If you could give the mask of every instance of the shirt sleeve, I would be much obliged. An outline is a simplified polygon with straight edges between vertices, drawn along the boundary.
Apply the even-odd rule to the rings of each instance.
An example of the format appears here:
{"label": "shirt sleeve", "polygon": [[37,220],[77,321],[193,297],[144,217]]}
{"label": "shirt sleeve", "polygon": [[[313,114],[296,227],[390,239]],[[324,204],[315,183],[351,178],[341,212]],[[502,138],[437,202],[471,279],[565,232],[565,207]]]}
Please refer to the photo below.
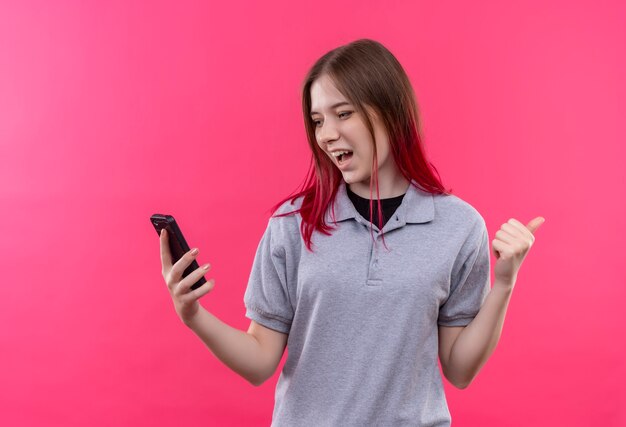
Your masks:
{"label": "shirt sleeve", "polygon": [[449,297],[440,307],[439,311],[438,324],[442,326],[467,326],[479,311],[490,289],[490,260],[488,232],[484,221],[482,217],[461,250],[454,264],[451,276],[451,285]]}
{"label": "shirt sleeve", "polygon": [[289,287],[291,279],[287,269],[285,242],[280,239],[281,231],[277,226],[278,220],[271,218],[258,246],[244,297],[244,303],[246,307],[246,317],[268,328],[284,333],[289,333],[294,311],[289,296]]}

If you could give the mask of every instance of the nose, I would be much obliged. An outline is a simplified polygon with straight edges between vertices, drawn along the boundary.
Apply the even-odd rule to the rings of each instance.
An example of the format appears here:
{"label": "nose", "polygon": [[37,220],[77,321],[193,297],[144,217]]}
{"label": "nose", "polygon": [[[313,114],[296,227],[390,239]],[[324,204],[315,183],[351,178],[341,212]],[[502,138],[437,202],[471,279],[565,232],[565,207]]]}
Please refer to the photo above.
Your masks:
{"label": "nose", "polygon": [[325,144],[329,143],[338,139],[339,135],[336,127],[329,121],[324,121],[318,129],[318,140],[321,144]]}

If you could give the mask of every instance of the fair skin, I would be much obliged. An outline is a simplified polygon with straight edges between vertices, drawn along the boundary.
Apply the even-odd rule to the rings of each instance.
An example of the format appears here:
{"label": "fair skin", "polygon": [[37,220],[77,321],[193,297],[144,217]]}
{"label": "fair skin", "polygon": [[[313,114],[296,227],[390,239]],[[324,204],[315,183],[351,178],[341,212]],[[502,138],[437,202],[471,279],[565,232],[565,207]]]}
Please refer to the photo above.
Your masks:
{"label": "fair skin", "polygon": [[[373,142],[361,113],[356,112],[355,108],[336,88],[328,77],[324,75],[315,81],[311,87],[312,114],[311,118],[315,123],[315,133],[318,145],[322,150],[340,170],[346,183],[355,194],[370,199],[370,178],[372,174]],[[387,133],[375,112],[370,110],[376,143],[378,163],[379,198],[384,199],[400,196],[406,192],[410,182],[401,175],[391,153]],[[331,155],[331,150],[346,149],[353,152],[352,157],[345,168],[339,168],[339,161]],[[376,189],[372,188],[372,194],[376,199]],[[334,107],[337,103],[347,103]]]}
{"label": "fair skin", "polygon": [[[260,385],[274,374],[285,349],[288,336],[251,321],[248,331],[244,333],[223,323],[200,305],[197,300],[213,290],[215,283],[212,279],[194,291],[189,288],[210,269],[209,265],[202,266],[183,278],[182,273],[196,258],[199,252],[189,251],[180,260],[173,262],[169,248],[167,233],[163,232],[160,239],[162,274],[179,317],[209,348],[223,363],[254,385]],[[455,387],[464,388],[468,386],[495,349],[501,334],[506,312],[521,264],[535,240],[534,233],[545,220],[538,216],[526,225],[512,218],[496,232],[491,249],[496,261],[494,268],[495,281],[482,307],[470,324],[464,327],[439,327],[439,355],[444,375]],[[311,86],[312,111],[316,112],[311,118],[316,121],[316,138],[320,147],[339,169],[351,190],[361,197],[368,198],[373,152],[371,146],[373,142],[362,119],[350,104],[332,107],[335,103],[347,101],[327,78],[322,77]],[[399,196],[407,191],[409,182],[400,175],[390,152],[386,131],[371,109],[377,145],[379,166],[378,176],[381,199]],[[341,164],[330,153],[338,148],[353,152],[348,162]]]}
{"label": "fair skin", "polygon": [[189,251],[174,263],[169,247],[167,230],[163,229],[160,236],[160,250],[163,276],[173,302],[176,312],[184,324],[190,328],[206,345],[219,360],[253,385],[258,386],[272,376],[278,366],[286,345],[288,335],[277,332],[251,321],[248,331],[244,332],[225,324],[199,304],[198,299],[212,291],[215,284],[214,278],[192,291],[191,286],[204,276],[210,268],[210,264],[205,264],[192,272],[184,278],[182,276],[187,267],[197,258],[199,252],[196,248]]}
{"label": "fair skin", "polygon": [[[447,379],[458,388],[466,388],[493,352],[500,338],[507,308],[521,263],[534,241],[534,232],[545,220],[538,216],[526,226],[515,219],[511,219],[501,227],[492,243],[492,252],[496,258],[494,284],[478,314],[469,325],[457,327],[439,326],[439,354],[443,372]],[[339,169],[350,189],[361,197],[370,198],[370,183],[373,152],[373,141],[361,116],[335,86],[329,77],[324,74],[311,85],[312,118],[316,131],[317,143]],[[403,195],[408,188],[409,183],[400,173],[390,153],[390,146],[386,131],[373,110],[370,110],[374,127],[379,166],[378,176],[381,199]],[[342,167],[331,152],[338,149],[353,150],[353,155],[348,164]]]}
{"label": "fair skin", "polygon": [[458,388],[466,388],[473,380],[494,351],[500,338],[506,313],[521,264],[535,240],[534,233],[545,220],[543,217],[536,217],[526,225],[512,218],[497,231],[492,243],[491,251],[497,259],[494,267],[495,281],[485,301],[476,317],[466,327],[447,327],[439,326],[439,356],[444,374],[449,381]]}

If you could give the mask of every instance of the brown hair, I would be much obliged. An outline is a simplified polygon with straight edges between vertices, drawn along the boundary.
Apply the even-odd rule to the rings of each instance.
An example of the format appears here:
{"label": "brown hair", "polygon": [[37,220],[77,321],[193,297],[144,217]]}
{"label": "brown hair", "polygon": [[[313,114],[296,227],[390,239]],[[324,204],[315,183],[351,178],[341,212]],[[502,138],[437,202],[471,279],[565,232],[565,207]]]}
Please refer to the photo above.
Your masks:
{"label": "brown hair", "polygon": [[[380,43],[369,39],[360,39],[330,51],[317,60],[306,76],[302,85],[302,105],[305,127],[312,157],[307,176],[300,190],[281,201],[271,209],[272,214],[289,199],[292,205],[298,197],[304,196],[301,207],[297,210],[275,216],[291,215],[298,212],[302,215],[301,232],[308,250],[312,251],[311,237],[314,230],[330,236],[332,228],[324,222],[324,215],[330,205],[334,218],[334,200],[342,178],[342,174],[318,145],[315,134],[315,125],[310,117],[311,107],[311,84],[323,75],[327,75],[337,88],[363,117],[374,142],[373,152],[372,178],[370,182],[370,195],[375,185],[377,200],[379,195],[377,153],[373,125],[365,107],[370,108],[380,117],[389,137],[390,150],[401,174],[409,181],[414,180],[422,190],[435,194],[447,193],[433,164],[426,160],[422,142],[421,129],[414,92],[408,77],[401,65],[391,52]],[[378,202],[379,229],[382,229],[382,212]],[[371,223],[373,201],[370,196],[370,221]]]}

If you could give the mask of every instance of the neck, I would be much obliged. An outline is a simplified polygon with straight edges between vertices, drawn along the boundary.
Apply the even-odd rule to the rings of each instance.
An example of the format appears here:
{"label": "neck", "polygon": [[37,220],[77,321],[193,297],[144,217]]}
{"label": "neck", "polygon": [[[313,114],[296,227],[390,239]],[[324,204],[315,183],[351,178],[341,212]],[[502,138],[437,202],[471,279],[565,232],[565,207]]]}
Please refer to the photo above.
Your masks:
{"label": "neck", "polygon": [[[406,193],[410,184],[410,182],[400,175],[398,178],[392,181],[388,180],[381,180],[378,184],[380,193],[378,199],[386,199],[400,196]],[[372,193],[370,197],[370,182],[368,179],[367,181],[347,184],[348,188],[354,193],[361,197],[368,199],[376,199],[376,188],[372,188]]]}

